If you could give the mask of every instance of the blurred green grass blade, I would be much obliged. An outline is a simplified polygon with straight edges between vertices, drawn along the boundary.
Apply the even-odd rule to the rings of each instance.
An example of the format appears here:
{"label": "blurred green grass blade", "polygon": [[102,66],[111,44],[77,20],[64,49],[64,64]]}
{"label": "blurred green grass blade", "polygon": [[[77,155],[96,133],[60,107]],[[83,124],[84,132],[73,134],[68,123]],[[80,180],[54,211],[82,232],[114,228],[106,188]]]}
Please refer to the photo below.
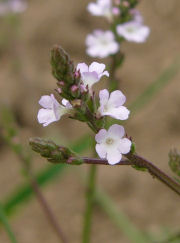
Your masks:
{"label": "blurred green grass blade", "polygon": [[[3,207],[4,210],[8,215],[12,213],[15,208],[20,205],[27,200],[33,195],[33,192],[30,185],[27,183],[24,185],[18,186],[16,190],[12,193],[4,200]],[[49,165],[44,169],[36,175],[36,179],[39,185],[41,186],[45,185],[45,184],[58,176],[60,176],[66,167],[66,165],[62,164],[59,164],[55,165]],[[92,143],[92,139],[89,135],[85,135],[80,139],[76,143],[76,144],[70,146],[74,152],[75,151],[77,153],[81,153],[86,150],[90,147]]]}
{"label": "blurred green grass blade", "polygon": [[142,232],[138,229],[136,227],[127,217],[124,213],[118,210],[116,206],[112,200],[107,194],[102,191],[98,190],[95,195],[95,199],[98,203],[100,205],[110,218],[129,240],[133,243],[148,243],[153,242],[150,240],[150,236],[149,236]]}
{"label": "blurred green grass blade", "polygon": [[[24,185],[18,187],[14,192],[10,194],[4,202],[3,204],[3,208],[7,215],[11,214],[18,205],[20,205],[31,197],[33,194],[34,193],[29,183],[25,183]],[[55,165],[53,166],[47,166],[47,168],[40,172],[36,177],[36,179],[39,185],[43,186],[46,183],[53,178],[60,175],[65,167],[64,165]]]}
{"label": "blurred green grass blade", "polygon": [[18,243],[14,234],[11,228],[11,226],[10,226],[5,213],[0,203],[0,222],[4,227],[6,231],[11,243]]}
{"label": "blurred green grass blade", "polygon": [[162,89],[166,85],[176,76],[180,69],[180,62],[179,58],[178,60],[176,59],[168,68],[164,70],[158,78],[152,83],[148,86],[142,94],[138,96],[136,100],[128,107],[131,111],[133,114],[142,108],[151,101],[153,97],[159,93]]}

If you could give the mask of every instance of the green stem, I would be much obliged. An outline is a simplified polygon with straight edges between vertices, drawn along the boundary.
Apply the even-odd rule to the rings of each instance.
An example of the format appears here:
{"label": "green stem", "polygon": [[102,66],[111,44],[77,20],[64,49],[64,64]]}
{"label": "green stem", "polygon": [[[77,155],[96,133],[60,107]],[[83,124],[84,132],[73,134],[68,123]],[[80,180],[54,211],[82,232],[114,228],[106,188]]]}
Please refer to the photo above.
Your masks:
{"label": "green stem", "polygon": [[117,80],[116,74],[116,70],[122,66],[124,60],[124,56],[122,52],[120,52],[112,56],[111,63],[109,71],[110,72],[109,87],[110,92],[114,91],[115,90],[119,89],[120,80],[118,78]]}
{"label": "green stem", "polygon": [[93,207],[95,191],[96,177],[96,167],[95,165],[91,165],[89,173],[88,183],[87,190],[86,206],[84,218],[83,234],[82,237],[82,243],[89,243],[90,241],[90,237],[91,227],[92,217]]}
{"label": "green stem", "polygon": [[0,221],[3,225],[6,231],[11,242],[12,243],[17,243],[17,241],[13,232],[11,229],[11,226],[9,224],[4,211],[0,203]]}

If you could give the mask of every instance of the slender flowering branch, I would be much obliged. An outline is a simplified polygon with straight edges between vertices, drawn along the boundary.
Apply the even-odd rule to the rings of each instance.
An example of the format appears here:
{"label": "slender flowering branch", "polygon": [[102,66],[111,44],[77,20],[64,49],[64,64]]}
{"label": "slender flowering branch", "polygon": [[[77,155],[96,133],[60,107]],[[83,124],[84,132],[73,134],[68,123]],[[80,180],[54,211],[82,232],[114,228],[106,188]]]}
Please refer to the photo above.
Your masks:
{"label": "slender flowering branch", "polygon": [[[68,149],[57,145],[53,142],[45,140],[38,138],[32,138],[34,139],[30,139],[30,144],[33,150],[41,154],[41,156],[46,157],[48,161],[52,162],[53,163],[65,163],[71,165],[89,164],[96,165],[110,165],[107,159],[101,159],[82,157],[76,157],[75,154]],[[180,195],[180,184],[178,183],[173,179],[167,175],[161,170],[154,165],[153,163],[142,157],[138,155],[131,152],[130,153],[123,155],[129,160],[122,160],[114,165],[118,166],[123,165],[127,165],[136,166],[137,168],[144,169],[144,168],[155,178],[156,178],[173,190],[179,195]],[[64,151],[68,151],[68,153],[64,155]]]}

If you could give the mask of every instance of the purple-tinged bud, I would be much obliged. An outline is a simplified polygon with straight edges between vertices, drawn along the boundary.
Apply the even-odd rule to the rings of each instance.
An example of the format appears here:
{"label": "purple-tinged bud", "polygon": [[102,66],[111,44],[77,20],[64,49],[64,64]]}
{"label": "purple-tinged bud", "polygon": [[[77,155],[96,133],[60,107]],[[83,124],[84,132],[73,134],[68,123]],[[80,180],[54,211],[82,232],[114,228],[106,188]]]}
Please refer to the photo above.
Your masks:
{"label": "purple-tinged bud", "polygon": [[57,82],[58,86],[62,86],[61,87],[65,86],[65,85],[64,81],[61,81]]}
{"label": "purple-tinged bud", "polygon": [[71,88],[71,92],[73,92],[73,93],[77,91],[79,89],[77,85],[72,85]]}
{"label": "purple-tinged bud", "polygon": [[60,94],[62,93],[62,89],[60,88],[58,88],[54,90],[58,91],[56,92]]}
{"label": "purple-tinged bud", "polygon": [[80,78],[81,76],[80,70],[76,70],[74,74],[75,79],[76,78]]}
{"label": "purple-tinged bud", "polygon": [[122,5],[125,7],[130,7],[130,5],[128,1],[124,1],[123,3],[122,1]]}
{"label": "purple-tinged bud", "polygon": [[71,90],[71,94],[74,98],[78,98],[80,94],[80,91],[78,86],[76,85],[72,85],[70,89]]}

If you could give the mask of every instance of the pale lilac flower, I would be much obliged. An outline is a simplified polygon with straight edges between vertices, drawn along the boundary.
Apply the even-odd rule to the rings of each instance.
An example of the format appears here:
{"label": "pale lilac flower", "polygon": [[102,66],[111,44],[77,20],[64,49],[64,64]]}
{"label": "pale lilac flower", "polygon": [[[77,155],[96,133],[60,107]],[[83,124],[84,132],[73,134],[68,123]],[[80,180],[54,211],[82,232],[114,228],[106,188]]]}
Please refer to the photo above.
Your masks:
{"label": "pale lilac flower", "polygon": [[77,71],[79,70],[81,75],[81,79],[83,83],[82,85],[85,91],[87,86],[88,86],[88,88],[91,92],[91,87],[97,82],[101,79],[102,76],[106,76],[109,77],[109,75],[108,71],[104,71],[105,69],[105,64],[96,62],[93,62],[88,68],[88,65],[84,63],[80,63],[78,64],[76,69]]}
{"label": "pale lilac flower", "polygon": [[0,4],[0,14],[1,16],[12,13],[20,13],[26,10],[27,6],[27,2],[24,0],[7,0],[5,1],[1,1]]}
{"label": "pale lilac flower", "polygon": [[119,125],[115,124],[111,126],[108,131],[104,129],[102,129],[96,134],[95,139],[97,143],[96,146],[96,151],[98,154],[100,158],[104,159],[106,158],[107,159],[109,164],[113,165],[121,161],[122,155],[122,154],[126,154],[130,152],[132,142],[128,139],[122,137],[125,135],[125,131],[123,127]]}
{"label": "pale lilac flower", "polygon": [[43,108],[40,109],[37,116],[38,120],[38,122],[43,124],[43,126],[47,126],[51,123],[60,120],[61,116],[62,116],[67,113],[68,113],[72,110],[72,106],[69,102],[68,100],[64,99],[62,100],[62,104],[61,106],[55,98],[53,94],[49,95],[42,96],[40,100],[39,99],[39,103]]}
{"label": "pale lilac flower", "polygon": [[121,120],[127,120],[130,112],[125,106],[122,105],[125,103],[126,99],[125,95],[120,91],[119,90],[113,91],[110,95],[107,89],[106,89],[99,91],[100,105],[100,106],[98,110],[101,116],[110,116],[113,118]]}
{"label": "pale lilac flower", "polygon": [[92,3],[92,2],[88,4],[87,8],[90,13],[95,16],[103,16],[107,18],[107,19],[111,21],[113,16],[112,9],[112,1],[110,0],[97,0],[97,2],[96,3]]}
{"label": "pale lilac flower", "polygon": [[93,33],[88,35],[86,39],[87,50],[86,51],[89,56],[94,57],[104,58],[109,56],[109,55],[117,53],[119,49],[119,45],[115,40],[114,34],[110,31],[95,30]]}
{"label": "pale lilac flower", "polygon": [[143,25],[139,22],[133,21],[129,21],[129,22],[121,24],[117,26],[117,33],[121,36],[123,37],[128,41],[134,42],[141,43],[145,42],[147,38],[149,35],[150,31],[149,27]]}

